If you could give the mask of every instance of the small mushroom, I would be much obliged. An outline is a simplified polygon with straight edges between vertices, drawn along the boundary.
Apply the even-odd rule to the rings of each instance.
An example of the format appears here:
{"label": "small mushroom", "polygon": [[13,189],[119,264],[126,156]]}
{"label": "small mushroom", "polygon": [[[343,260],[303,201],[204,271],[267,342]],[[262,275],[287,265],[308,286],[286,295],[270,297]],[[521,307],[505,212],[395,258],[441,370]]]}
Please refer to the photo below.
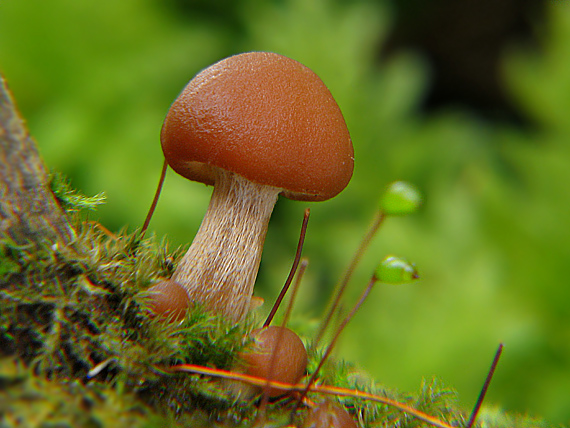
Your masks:
{"label": "small mushroom", "polygon": [[173,321],[179,321],[183,319],[188,308],[189,300],[186,289],[180,284],[172,280],[167,279],[158,282],[147,290],[148,297],[146,299],[147,305],[150,310],[152,315],[161,317]]}
{"label": "small mushroom", "polygon": [[[254,342],[251,349],[240,354],[245,364],[245,373],[252,376],[290,384],[297,384],[305,374],[308,360],[307,353],[303,343],[297,334],[285,327],[277,326],[271,326],[253,330],[250,335]],[[283,395],[287,392],[276,388],[269,388],[268,397],[272,398]]]}
{"label": "small mushroom", "polygon": [[227,58],[207,68],[192,79],[170,108],[161,130],[161,144],[167,162],[179,175],[214,186],[210,203],[201,225],[188,251],[179,264],[172,278],[185,287],[191,300],[201,303],[210,310],[222,313],[234,321],[241,321],[247,312],[252,294],[270,216],[279,193],[296,200],[321,201],[334,197],[348,184],[353,172],[353,150],[350,136],[341,112],[331,94],[319,77],[307,67],[289,58],[274,53],[252,52]]}
{"label": "small mushroom", "polygon": [[347,411],[343,406],[327,398],[322,401],[310,410],[303,424],[303,428],[357,428],[357,424]]}

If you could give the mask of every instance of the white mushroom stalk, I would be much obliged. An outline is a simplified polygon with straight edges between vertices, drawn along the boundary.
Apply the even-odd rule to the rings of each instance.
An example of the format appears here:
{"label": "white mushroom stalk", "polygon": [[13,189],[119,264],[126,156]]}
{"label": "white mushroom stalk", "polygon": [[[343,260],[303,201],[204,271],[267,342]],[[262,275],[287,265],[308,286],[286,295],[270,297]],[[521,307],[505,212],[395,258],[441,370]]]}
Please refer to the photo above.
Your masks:
{"label": "white mushroom stalk", "polygon": [[207,309],[224,314],[235,321],[241,321],[247,312],[259,266],[269,220],[279,193],[282,189],[254,183],[236,174],[219,169],[217,175],[210,203],[199,229],[189,249],[179,264],[172,278],[185,287],[191,300],[203,304]]}

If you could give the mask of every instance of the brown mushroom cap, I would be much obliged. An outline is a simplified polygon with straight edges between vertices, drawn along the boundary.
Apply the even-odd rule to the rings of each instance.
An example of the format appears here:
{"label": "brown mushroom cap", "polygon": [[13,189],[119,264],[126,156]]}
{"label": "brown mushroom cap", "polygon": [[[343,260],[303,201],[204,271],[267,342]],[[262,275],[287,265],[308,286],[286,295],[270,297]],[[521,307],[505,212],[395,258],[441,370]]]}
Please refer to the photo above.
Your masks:
{"label": "brown mushroom cap", "polygon": [[148,289],[147,303],[152,315],[158,316],[173,321],[179,321],[184,318],[190,302],[186,289],[180,284],[170,279],[166,279],[157,283]]}
{"label": "brown mushroom cap", "polygon": [[327,398],[318,404],[309,413],[303,424],[303,428],[357,428],[357,424],[344,407],[338,403],[333,402],[332,400]]}
{"label": "brown mushroom cap", "polygon": [[167,162],[177,172],[187,178],[209,184],[214,184],[215,168],[222,168],[240,175],[253,182],[283,189],[283,195],[291,199],[319,201],[333,197],[346,187],[353,173],[353,150],[350,136],[340,109],[325,85],[315,73],[299,62],[277,54],[264,52],[252,52],[229,57],[207,68],[192,79],[170,108],[161,130],[161,143]]}
{"label": "brown mushroom cap", "polygon": [[[285,383],[294,384],[298,383],[305,373],[307,365],[307,354],[303,343],[296,333],[285,327],[274,326],[270,326],[259,329],[256,329],[251,332],[251,336],[254,340],[254,345],[250,352],[243,353],[242,356],[246,364],[246,373],[249,375],[267,379],[270,375],[272,380]],[[269,397],[276,397],[285,394],[285,391],[275,388],[270,388],[269,393]],[[270,374],[272,355],[277,346],[277,354],[275,358],[275,366]]]}

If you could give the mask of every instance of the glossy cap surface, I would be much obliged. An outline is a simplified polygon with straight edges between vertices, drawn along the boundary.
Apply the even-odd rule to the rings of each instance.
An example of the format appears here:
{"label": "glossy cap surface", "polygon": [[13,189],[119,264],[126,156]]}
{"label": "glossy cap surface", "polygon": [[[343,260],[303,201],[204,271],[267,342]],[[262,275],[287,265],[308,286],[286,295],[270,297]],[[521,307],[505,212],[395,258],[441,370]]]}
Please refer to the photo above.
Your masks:
{"label": "glossy cap surface", "polygon": [[170,279],[166,279],[157,283],[148,289],[147,304],[152,314],[173,321],[179,321],[184,318],[190,302],[186,289],[180,284]]}
{"label": "glossy cap surface", "polygon": [[[300,338],[292,331],[284,327],[272,326],[253,330],[251,336],[254,340],[253,346],[250,352],[244,353],[242,356],[246,364],[246,371],[248,375],[266,379],[270,376],[272,380],[285,383],[294,384],[298,383],[305,373],[307,365],[307,354],[304,346]],[[270,389],[269,396],[274,397],[285,394],[285,391],[277,389]],[[277,352],[273,371],[270,375],[272,354],[277,346]]]}
{"label": "glossy cap surface", "polygon": [[256,183],[281,188],[285,197],[300,200],[327,200],[344,189],[353,175],[353,147],[347,127],[341,112],[329,90],[315,73],[297,61],[277,54],[264,52],[252,52],[229,57],[207,68],[192,79],[170,108],[161,131],[162,148],[168,163],[174,170],[189,179],[213,185],[216,168],[222,168],[240,175]]}

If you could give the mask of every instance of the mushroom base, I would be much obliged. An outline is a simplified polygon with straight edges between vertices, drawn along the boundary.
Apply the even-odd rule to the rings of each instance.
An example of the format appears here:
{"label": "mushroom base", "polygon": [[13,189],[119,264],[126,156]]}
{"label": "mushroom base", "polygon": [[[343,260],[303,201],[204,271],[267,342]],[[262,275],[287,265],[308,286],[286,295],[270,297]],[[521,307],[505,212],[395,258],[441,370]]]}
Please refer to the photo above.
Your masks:
{"label": "mushroom base", "polygon": [[242,321],[248,310],[258,269],[269,220],[279,193],[282,189],[253,183],[234,173],[219,170],[208,209],[192,244],[178,266],[172,278],[186,288],[191,301],[201,303],[209,310],[222,313],[236,321]]}

